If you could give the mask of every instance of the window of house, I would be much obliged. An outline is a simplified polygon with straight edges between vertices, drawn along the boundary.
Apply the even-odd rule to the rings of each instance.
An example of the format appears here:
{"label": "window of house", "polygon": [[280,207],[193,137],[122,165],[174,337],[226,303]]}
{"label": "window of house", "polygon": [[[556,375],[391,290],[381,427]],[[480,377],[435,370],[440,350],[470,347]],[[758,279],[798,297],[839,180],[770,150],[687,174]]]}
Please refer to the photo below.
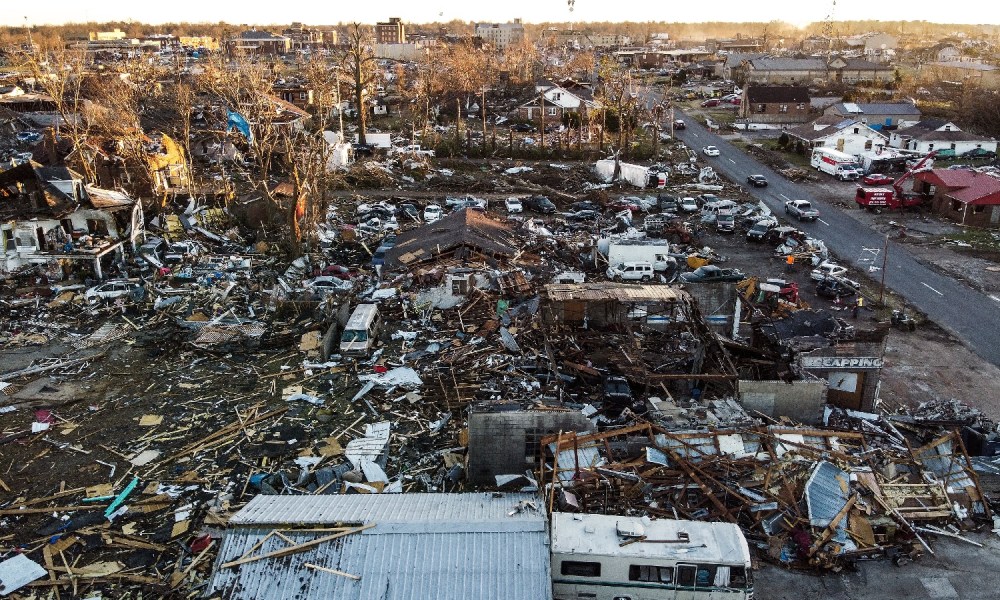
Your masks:
{"label": "window of house", "polygon": [[558,110],[554,107],[549,107],[547,110],[547,114],[550,116],[556,116]]}
{"label": "window of house", "polygon": [[873,144],[872,140],[867,140],[865,144],[865,150],[871,150],[873,146]]}
{"label": "window of house", "polygon": [[788,105],[784,104],[783,104],[779,106],[779,112],[782,113],[787,113],[788,109]]}
{"label": "window of house", "polygon": [[307,93],[305,92],[300,92],[299,95],[299,99],[302,100],[306,100],[307,98]]}
{"label": "window of house", "polygon": [[560,568],[561,574],[568,576],[591,577],[599,577],[601,574],[601,564],[597,562],[569,561],[562,561]]}
{"label": "window of house", "polygon": [[15,250],[15,240],[13,234],[12,228],[3,228],[0,232],[0,241],[3,245],[2,247],[9,251]]}
{"label": "window of house", "polygon": [[962,204],[960,201],[954,200],[952,202],[952,209],[957,212],[961,212],[962,208]]}
{"label": "window of house", "polygon": [[860,133],[860,129],[859,127],[855,127],[854,130],[854,134],[858,134]]}
{"label": "window of house", "polygon": [[804,103],[800,103],[796,105],[796,109],[799,110],[803,110],[805,109],[805,105]]}
{"label": "window of house", "polygon": [[764,113],[766,110],[766,105],[764,104],[758,104],[757,107],[757,112],[762,113]]}
{"label": "window of house", "polygon": [[974,205],[974,211],[973,209],[974,214],[978,214],[984,212],[985,208],[985,205]]}
{"label": "window of house", "polygon": [[672,583],[673,579],[673,567],[663,567],[647,565],[630,565],[629,570],[629,581],[635,581],[665,583]]}
{"label": "window of house", "polygon": [[553,94],[553,100],[555,101],[559,101],[561,98],[561,92],[558,92]]}
{"label": "window of house", "polygon": [[930,151],[934,149],[934,144],[929,144],[928,149],[928,151]]}

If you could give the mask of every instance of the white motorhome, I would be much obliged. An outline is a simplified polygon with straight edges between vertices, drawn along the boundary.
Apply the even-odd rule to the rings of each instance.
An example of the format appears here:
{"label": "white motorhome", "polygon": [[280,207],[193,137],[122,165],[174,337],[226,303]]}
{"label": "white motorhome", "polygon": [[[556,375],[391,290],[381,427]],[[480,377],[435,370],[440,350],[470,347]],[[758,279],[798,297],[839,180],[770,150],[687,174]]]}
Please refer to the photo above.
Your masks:
{"label": "white motorhome", "polygon": [[380,314],[376,305],[372,304],[359,304],[349,318],[342,335],[340,346],[340,353],[345,356],[367,356],[374,347],[381,326]]}
{"label": "white motorhome", "polygon": [[676,267],[676,259],[669,255],[669,242],[665,240],[635,239],[614,240],[601,240],[598,244],[598,251],[606,256],[609,265],[617,265],[629,262],[649,262],[655,271],[661,272],[671,270]]}
{"label": "white motorhome", "polygon": [[861,174],[861,170],[857,160],[854,156],[829,148],[820,147],[813,149],[810,164],[816,169],[834,176],[844,181],[851,180],[857,180]]}
{"label": "white motorhome", "polygon": [[554,600],[576,600],[583,598],[599,600],[753,600],[753,588],[749,548],[740,527],[730,523],[689,521],[556,512],[552,514],[551,549]]}

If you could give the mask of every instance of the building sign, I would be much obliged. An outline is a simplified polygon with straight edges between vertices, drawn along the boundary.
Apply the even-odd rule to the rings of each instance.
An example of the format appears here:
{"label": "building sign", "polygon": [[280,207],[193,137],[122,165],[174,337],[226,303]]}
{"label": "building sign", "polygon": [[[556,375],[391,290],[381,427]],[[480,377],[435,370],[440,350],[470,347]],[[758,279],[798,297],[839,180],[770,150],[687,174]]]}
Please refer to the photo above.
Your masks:
{"label": "building sign", "polygon": [[801,358],[801,364],[804,369],[828,370],[833,369],[862,370],[868,370],[881,369],[884,365],[884,359],[880,357],[813,357],[805,356]]}

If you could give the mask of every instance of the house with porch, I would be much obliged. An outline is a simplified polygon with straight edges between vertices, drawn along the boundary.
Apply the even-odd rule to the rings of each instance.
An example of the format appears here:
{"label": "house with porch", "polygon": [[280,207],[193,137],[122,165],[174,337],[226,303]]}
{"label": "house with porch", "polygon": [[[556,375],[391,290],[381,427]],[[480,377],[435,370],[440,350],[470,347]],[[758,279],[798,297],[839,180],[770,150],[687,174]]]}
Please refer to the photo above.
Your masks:
{"label": "house with porch", "polygon": [[572,114],[578,115],[581,121],[585,119],[590,112],[600,108],[600,103],[594,99],[592,88],[579,84],[572,84],[564,82],[564,84],[540,85],[536,86],[537,96],[517,108],[517,119],[530,121],[539,118],[540,111],[543,109],[542,100],[544,96],[545,119],[553,123],[562,122],[564,116]]}
{"label": "house with porch", "polygon": [[911,126],[893,131],[889,139],[889,146],[903,150],[910,150],[926,154],[932,150],[944,151],[953,156],[959,156],[968,151],[980,148],[996,153],[998,144],[996,139],[963,131],[952,122],[942,119],[925,119]]}
{"label": "house with porch", "polygon": [[914,191],[930,197],[933,210],[944,217],[962,225],[981,227],[997,227],[1000,223],[1000,178],[968,169],[934,169],[917,173],[914,177]]}
{"label": "house with porch", "polygon": [[122,193],[85,185],[81,175],[65,167],[45,167],[32,160],[0,173],[0,275],[13,272],[34,265],[40,266],[51,277],[58,280],[76,271],[100,280],[112,264],[121,259],[125,244],[134,245],[143,232],[143,217],[141,205]]}
{"label": "house with porch", "polygon": [[884,147],[889,140],[886,136],[858,120],[826,115],[811,123],[791,129],[786,132],[792,140],[801,140],[808,149],[823,147],[830,148],[852,155],[858,155],[873,148]]}

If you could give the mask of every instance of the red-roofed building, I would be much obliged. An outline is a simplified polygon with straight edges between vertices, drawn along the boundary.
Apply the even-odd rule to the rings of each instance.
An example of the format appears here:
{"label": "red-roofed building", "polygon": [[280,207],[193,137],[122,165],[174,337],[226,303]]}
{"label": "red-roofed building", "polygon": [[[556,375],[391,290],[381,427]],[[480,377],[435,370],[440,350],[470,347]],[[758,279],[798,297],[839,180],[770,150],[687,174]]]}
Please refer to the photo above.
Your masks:
{"label": "red-roofed building", "polygon": [[915,174],[914,191],[932,196],[932,207],[938,213],[963,225],[982,227],[1000,227],[1000,179],[991,175],[967,169],[934,169]]}

